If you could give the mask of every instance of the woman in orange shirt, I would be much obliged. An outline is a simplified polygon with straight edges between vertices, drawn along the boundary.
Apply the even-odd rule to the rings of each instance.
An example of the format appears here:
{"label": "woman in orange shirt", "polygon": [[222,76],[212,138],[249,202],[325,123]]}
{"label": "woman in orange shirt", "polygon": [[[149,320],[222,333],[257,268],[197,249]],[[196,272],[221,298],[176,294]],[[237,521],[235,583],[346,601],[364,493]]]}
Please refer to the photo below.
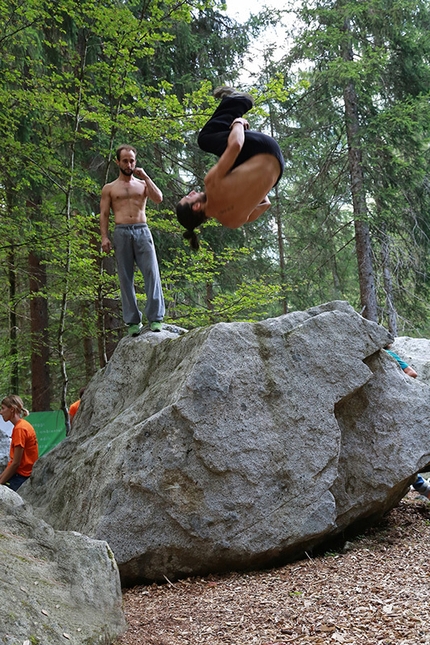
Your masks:
{"label": "woman in orange shirt", "polygon": [[1,405],[0,414],[5,422],[11,421],[14,427],[12,433],[10,451],[10,459],[5,469],[0,475],[0,484],[8,485],[11,489],[15,491],[28,479],[31,474],[33,466],[38,457],[38,447],[36,434],[33,426],[21,417],[26,416],[30,413],[24,407],[23,402],[19,396],[15,395],[10,395],[2,400]]}

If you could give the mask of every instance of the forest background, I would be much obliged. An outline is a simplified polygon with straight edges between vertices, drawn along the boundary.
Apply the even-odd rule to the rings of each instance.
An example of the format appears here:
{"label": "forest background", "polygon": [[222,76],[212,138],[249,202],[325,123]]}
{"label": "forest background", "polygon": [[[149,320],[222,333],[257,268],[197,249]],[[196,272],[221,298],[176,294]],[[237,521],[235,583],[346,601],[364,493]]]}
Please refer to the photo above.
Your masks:
{"label": "forest background", "polygon": [[[95,372],[107,362],[124,331],[114,258],[100,253],[99,215],[100,187],[117,176],[115,148],[124,142],[136,146],[140,164],[163,191],[165,201],[157,208],[148,201],[147,214],[157,249],[167,309],[165,321],[188,329],[221,321],[255,321],[337,299],[348,300],[362,315],[387,327],[395,335],[429,336],[429,176],[430,8],[427,2],[414,0],[306,0],[263,10],[240,23],[226,14],[226,5],[216,0],[0,0],[0,231],[1,393],[18,392],[33,411],[66,408]],[[253,224],[231,231],[211,221],[202,228],[200,252],[192,253],[173,214],[176,202],[192,188],[202,189],[204,176],[215,160],[198,150],[195,136],[216,105],[212,89],[221,84],[237,85],[255,95],[256,105],[249,117],[251,126],[277,138],[287,162],[284,177],[271,194],[272,208]],[[284,25],[283,42],[257,39],[267,29]],[[141,275],[135,274],[140,303],[145,304]]]}

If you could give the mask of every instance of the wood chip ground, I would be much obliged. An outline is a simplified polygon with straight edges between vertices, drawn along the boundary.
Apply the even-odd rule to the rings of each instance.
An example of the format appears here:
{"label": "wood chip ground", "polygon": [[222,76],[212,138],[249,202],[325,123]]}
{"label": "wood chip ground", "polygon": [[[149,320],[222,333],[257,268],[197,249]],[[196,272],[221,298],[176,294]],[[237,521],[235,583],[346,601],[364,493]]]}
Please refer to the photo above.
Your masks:
{"label": "wood chip ground", "polygon": [[276,569],[247,573],[235,573],[188,579],[162,585],[138,586],[124,592],[124,607],[129,628],[115,645],[334,645],[343,644],[366,645],[430,645],[430,575],[429,560],[430,528],[430,503],[410,492],[387,516],[378,527],[371,529],[347,545],[347,550],[327,553],[323,556],[298,561]]}

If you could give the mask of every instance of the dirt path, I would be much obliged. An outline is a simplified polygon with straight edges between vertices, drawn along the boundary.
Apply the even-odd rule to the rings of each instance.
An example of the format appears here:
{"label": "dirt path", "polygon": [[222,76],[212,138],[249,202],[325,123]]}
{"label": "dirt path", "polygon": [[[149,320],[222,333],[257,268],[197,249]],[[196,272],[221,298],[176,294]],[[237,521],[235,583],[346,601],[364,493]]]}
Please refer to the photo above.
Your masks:
{"label": "dirt path", "polygon": [[430,504],[410,493],[387,517],[382,525],[352,542],[346,550],[294,563],[268,571],[189,579],[170,584],[136,587],[124,593],[125,610],[129,628],[116,645],[298,645],[334,645],[338,644],[373,645],[430,645],[430,579],[429,574]]}

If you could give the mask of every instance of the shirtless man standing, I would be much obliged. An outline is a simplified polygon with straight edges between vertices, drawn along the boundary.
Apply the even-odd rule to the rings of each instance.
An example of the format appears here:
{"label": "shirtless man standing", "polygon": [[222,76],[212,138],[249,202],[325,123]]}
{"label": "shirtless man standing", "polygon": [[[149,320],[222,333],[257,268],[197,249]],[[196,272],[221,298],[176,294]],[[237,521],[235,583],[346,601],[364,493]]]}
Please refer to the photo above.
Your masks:
{"label": "shirtless man standing", "polygon": [[117,179],[103,187],[100,204],[100,225],[102,250],[107,254],[112,250],[112,244],[108,236],[110,209],[114,214],[115,227],[113,235],[113,245],[115,250],[121,294],[124,321],[127,325],[129,336],[138,336],[142,329],[142,314],[138,309],[134,285],[134,262],[143,274],[146,297],[145,314],[150,324],[150,329],[155,332],[161,331],[165,309],[158,264],[151,233],[147,225],[145,207],[148,198],[157,204],[163,200],[163,194],[142,168],[136,168],[136,150],[132,146],[121,145],[116,152],[116,162],[119,168],[119,175]]}
{"label": "shirtless man standing", "polygon": [[237,228],[248,222],[254,221],[271,206],[267,195],[273,186],[277,184],[283,173],[284,161],[280,148],[273,138],[260,132],[249,130],[249,123],[242,117],[253,105],[253,99],[249,94],[241,93],[227,86],[215,89],[214,96],[222,100],[212,116],[200,132],[198,138],[199,147],[205,151],[214,153],[219,159],[215,166],[211,168],[204,179],[205,192],[192,191],[180,200],[176,208],[178,221],[187,229],[184,236],[196,251],[200,246],[194,229],[210,218],[215,218],[226,227]]}

